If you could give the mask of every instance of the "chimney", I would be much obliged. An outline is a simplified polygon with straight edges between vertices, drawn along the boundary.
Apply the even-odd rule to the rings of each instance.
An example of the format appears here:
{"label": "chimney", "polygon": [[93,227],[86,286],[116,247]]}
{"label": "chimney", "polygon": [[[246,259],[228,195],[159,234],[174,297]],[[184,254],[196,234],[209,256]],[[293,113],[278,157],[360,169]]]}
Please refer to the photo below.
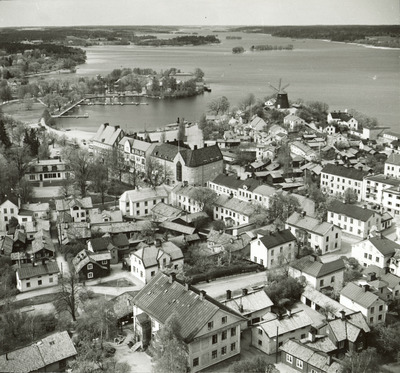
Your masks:
{"label": "chimney", "polygon": [[343,310],[339,311],[339,312],[341,315],[341,320],[344,321],[345,321],[346,317],[346,312]]}
{"label": "chimney", "polygon": [[116,131],[121,127],[118,125],[113,128],[115,128],[115,132]]}
{"label": "chimney", "polygon": [[367,277],[368,281],[372,281],[376,280],[376,273],[374,272],[370,272],[372,273],[369,273]]}
{"label": "chimney", "polygon": [[248,294],[248,289],[244,288],[242,290],[242,295],[245,296]]}
{"label": "chimney", "polygon": [[306,216],[306,212],[304,211],[302,211],[301,214],[302,217],[305,217]]}
{"label": "chimney", "polygon": [[103,127],[104,125],[104,129],[105,128],[110,124],[108,123],[104,123]]}
{"label": "chimney", "polygon": [[171,274],[170,272],[169,283],[172,284],[176,279],[176,274],[177,273],[173,272]]}
{"label": "chimney", "polygon": [[232,293],[231,290],[226,290],[226,300],[230,300],[231,298]]}
{"label": "chimney", "polygon": [[388,274],[390,271],[389,267],[384,267],[385,274]]}
{"label": "chimney", "polygon": [[310,254],[310,261],[312,262],[316,262],[317,258],[318,257],[314,254]]}
{"label": "chimney", "polygon": [[291,310],[288,309],[287,312],[287,316],[289,319],[292,315]]}
{"label": "chimney", "polygon": [[202,290],[200,292],[199,298],[200,296],[200,300],[204,300],[206,295],[206,291]]}
{"label": "chimney", "polygon": [[194,145],[194,150],[197,150],[197,145]]}
{"label": "chimney", "polygon": [[326,362],[329,367],[332,363],[332,357],[329,355],[327,355],[327,357]]}
{"label": "chimney", "polygon": [[370,286],[368,284],[364,284],[366,285],[363,285],[363,291],[365,292],[369,291]]}
{"label": "chimney", "polygon": [[315,342],[315,332],[314,328],[312,328],[309,330],[308,337],[309,341],[311,342]]}
{"label": "chimney", "polygon": [[243,313],[244,309],[242,304],[240,304],[239,307],[239,312],[242,313]]}
{"label": "chimney", "polygon": [[365,203],[363,206],[363,209],[366,209],[367,207],[367,205]]}
{"label": "chimney", "polygon": [[185,282],[184,287],[185,285],[185,290],[188,291],[189,291],[189,288],[190,286],[188,282]]}
{"label": "chimney", "polygon": [[161,240],[159,239],[155,239],[154,243],[155,247],[161,247]]}

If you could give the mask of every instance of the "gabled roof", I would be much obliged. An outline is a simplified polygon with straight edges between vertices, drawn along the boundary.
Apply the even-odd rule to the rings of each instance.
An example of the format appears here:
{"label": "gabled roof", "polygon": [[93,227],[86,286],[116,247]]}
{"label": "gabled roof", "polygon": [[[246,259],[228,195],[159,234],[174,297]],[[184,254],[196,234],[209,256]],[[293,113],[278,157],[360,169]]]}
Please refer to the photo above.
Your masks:
{"label": "gabled roof", "polygon": [[17,271],[19,279],[25,279],[40,276],[54,274],[59,273],[59,269],[57,263],[58,262],[50,262],[50,261],[45,264],[39,264],[33,265],[32,263],[26,264],[22,264],[20,268],[17,269]]}
{"label": "gabled roof", "polygon": [[113,236],[112,239],[111,238],[113,244],[118,247],[122,247],[129,246],[129,241],[126,235],[127,234],[121,233],[118,234]]}
{"label": "gabled roof", "polygon": [[121,294],[111,299],[110,300],[109,302],[112,306],[117,319],[119,319],[131,314],[133,311],[133,302],[134,296],[138,293],[133,291],[128,291],[126,292]]}
{"label": "gabled roof", "polygon": [[8,236],[5,236],[1,243],[0,247],[3,252],[4,255],[10,255],[12,252],[13,248],[13,244],[14,242],[12,238]]}
{"label": "gabled roof", "polygon": [[348,204],[343,203],[337,200],[333,200],[328,206],[327,211],[339,214],[365,222],[367,221],[376,214],[376,211],[354,205]]}
{"label": "gabled roof", "polygon": [[71,207],[78,206],[85,209],[89,209],[93,208],[92,200],[91,197],[85,197],[83,198],[62,199],[57,199],[55,200],[56,210],[59,211],[65,211],[70,209]]}
{"label": "gabled roof", "polygon": [[107,251],[108,249],[108,245],[110,241],[111,240],[101,237],[96,237],[98,238],[93,238],[88,241],[90,242],[94,252]]}
{"label": "gabled roof", "polygon": [[391,273],[388,273],[381,276],[381,280],[387,282],[389,290],[390,289],[392,289],[397,286],[400,285],[400,277],[397,276]]}
{"label": "gabled roof", "polygon": [[77,352],[71,339],[66,331],[65,331],[52,334],[28,346],[21,348],[0,356],[0,372],[17,373],[26,373],[34,371],[42,371],[43,368],[52,364],[77,355]]}
{"label": "gabled roof", "polygon": [[250,125],[254,130],[258,131],[262,131],[267,124],[266,123],[263,119],[257,116],[255,116],[255,118],[251,121]]}
{"label": "gabled roof", "polygon": [[55,247],[50,235],[50,232],[42,230],[39,230],[34,236],[34,241],[33,239],[31,249],[27,251],[33,254],[43,249],[45,249],[54,253],[55,253]]}
{"label": "gabled roof", "polygon": [[242,295],[235,296],[230,299],[226,299],[221,301],[221,303],[232,309],[236,312],[243,314],[246,314],[259,311],[273,306],[273,303],[263,289],[257,290],[259,291],[250,292],[245,295],[241,294]]}
{"label": "gabled roof", "polygon": [[345,178],[347,178],[355,180],[362,181],[364,177],[368,175],[368,172],[359,170],[351,167],[347,167],[333,164],[327,164],[322,170],[321,172],[324,173]]}
{"label": "gabled roof", "polygon": [[124,135],[124,131],[118,126],[111,126],[107,123],[100,125],[100,126],[93,138],[92,141],[97,142],[111,146],[114,146],[116,141],[121,134]]}
{"label": "gabled roof", "polygon": [[217,199],[214,204],[214,206],[219,206],[236,212],[249,217],[254,214],[255,210],[255,206],[252,204],[248,202],[240,200],[236,198],[230,198],[230,196],[224,195],[220,195]]}
{"label": "gabled roof", "polygon": [[370,307],[370,306],[380,298],[377,295],[369,291],[367,291],[362,287],[350,282],[341,290],[340,295],[346,297],[356,303],[366,308]]}
{"label": "gabled roof", "polygon": [[308,216],[309,215],[302,216],[302,213],[295,212],[287,219],[286,224],[314,233],[319,235],[323,235],[327,233],[333,226],[333,224],[321,221],[315,218]]}
{"label": "gabled roof", "polygon": [[134,304],[150,316],[163,325],[172,314],[176,313],[178,318],[181,329],[181,336],[186,343],[190,343],[211,318],[219,311],[229,314],[238,321],[242,321],[246,320],[242,316],[210,297],[206,295],[201,299],[199,290],[191,286],[187,289],[179,280],[172,281],[171,277],[159,271],[142,290],[138,293],[134,299]]}
{"label": "gabled roof", "polygon": [[138,250],[130,254],[137,257],[142,260],[144,267],[147,268],[151,267],[158,266],[159,260],[164,253],[170,256],[172,261],[183,259],[183,254],[180,248],[176,245],[169,241],[161,242],[160,246],[156,246],[155,244],[151,245],[141,244],[142,247]]}
{"label": "gabled roof", "polygon": [[86,264],[91,263],[103,269],[107,268],[101,265],[96,261],[106,260],[110,260],[112,255],[108,252],[102,253],[101,252],[97,254],[84,249],[81,251],[73,258],[72,263],[75,268],[76,273],[79,273]]}
{"label": "gabled roof", "polygon": [[388,158],[385,162],[387,164],[400,165],[400,154],[395,153],[391,153]]}
{"label": "gabled roof", "polygon": [[345,265],[343,259],[339,259],[329,262],[323,263],[319,260],[314,260],[312,256],[308,256],[300,259],[294,262],[290,263],[290,266],[303,272],[313,277],[317,278],[326,276],[333,273],[345,270]]}
{"label": "gabled roof", "polygon": [[296,241],[296,237],[295,237],[288,228],[284,230],[272,232],[271,231],[267,233],[267,234],[260,238],[260,240],[267,249],[271,249],[275,247],[289,242]]}
{"label": "gabled roof", "polygon": [[275,338],[278,331],[278,336],[304,328],[308,326],[311,326],[313,322],[306,312],[302,310],[291,313],[290,317],[286,315],[279,319],[277,315],[271,312],[269,312],[263,316],[263,321],[259,322],[258,328],[263,329],[269,338]]}
{"label": "gabled roof", "polygon": [[188,235],[194,234],[196,230],[196,228],[188,226],[183,225],[175,222],[166,221],[162,221],[164,222],[160,223],[160,227],[164,228],[165,229],[177,232]]}
{"label": "gabled roof", "polygon": [[337,373],[341,371],[341,364],[334,362],[329,365],[328,362],[328,355],[322,353],[314,350],[306,344],[290,339],[289,338],[280,348],[280,350],[286,352],[286,353],[295,357],[298,359],[303,361],[325,373]]}
{"label": "gabled roof", "polygon": [[375,248],[384,256],[391,255],[395,253],[396,249],[400,249],[400,245],[393,241],[383,236],[378,235],[370,238],[366,241],[370,241]]}
{"label": "gabled roof", "polygon": [[167,219],[173,219],[179,217],[183,212],[182,210],[176,207],[167,204],[163,202],[160,202],[151,209],[152,213],[156,215],[157,220],[160,221],[160,219],[166,220]]}
{"label": "gabled roof", "polygon": [[135,202],[158,198],[167,198],[169,194],[167,188],[163,185],[153,188],[149,188],[151,187],[145,188],[135,189],[126,191],[121,195],[119,201],[126,202],[130,201]]}

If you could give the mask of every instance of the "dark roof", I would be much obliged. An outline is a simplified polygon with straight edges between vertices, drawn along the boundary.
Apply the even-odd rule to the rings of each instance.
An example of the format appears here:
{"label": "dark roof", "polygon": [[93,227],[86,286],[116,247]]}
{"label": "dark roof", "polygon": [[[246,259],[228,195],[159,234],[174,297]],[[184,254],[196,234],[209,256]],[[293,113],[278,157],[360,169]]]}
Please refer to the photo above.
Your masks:
{"label": "dark roof", "polygon": [[362,181],[364,176],[368,175],[368,172],[359,170],[354,168],[348,167],[332,164],[327,164],[322,170],[321,172],[333,175]]}
{"label": "dark roof", "polygon": [[328,209],[327,207],[328,212],[333,212],[339,214],[345,215],[351,218],[365,222],[369,220],[376,213],[375,211],[360,207],[355,205],[347,204],[341,202],[337,200],[335,200],[330,203]]}
{"label": "dark roof", "polygon": [[187,167],[198,167],[207,164],[222,160],[223,158],[222,154],[218,146],[216,145],[211,146],[193,150],[185,148],[181,148],[175,145],[169,144],[162,144],[155,147],[152,153],[152,156],[162,159],[165,159],[169,161],[173,161],[179,151]]}
{"label": "dark roof", "polygon": [[317,278],[325,276],[345,269],[345,265],[343,260],[339,259],[326,263],[322,263],[318,257],[315,261],[311,255],[306,257],[302,258],[297,261],[290,264],[290,266],[312,276]]}
{"label": "dark roof", "polygon": [[378,250],[384,255],[390,255],[395,253],[395,249],[400,249],[400,245],[393,241],[383,236],[382,237],[378,236],[373,237],[369,238],[369,240],[376,248]]}
{"label": "dark roof", "polygon": [[57,263],[58,262],[48,262],[45,264],[36,264],[34,267],[32,263],[26,264],[22,264],[22,267],[17,269],[18,276],[20,280],[24,279],[39,276],[51,274],[59,273],[59,269]]}
{"label": "dark roof", "polygon": [[[236,190],[240,188],[244,185],[245,181],[249,181],[254,179],[243,180],[239,179],[235,176],[230,175],[220,174],[213,180],[211,182],[215,184],[227,187],[232,189],[236,189]],[[260,185],[259,181],[258,184],[256,185]]]}
{"label": "dark roof", "polygon": [[115,246],[120,247],[129,246],[129,242],[127,236],[123,232],[112,237],[112,242]]}
{"label": "dark roof", "polygon": [[12,238],[8,236],[6,236],[3,241],[2,243],[1,250],[2,250],[4,255],[10,255],[12,252],[13,248],[13,244],[14,242]]}
{"label": "dark roof", "polygon": [[260,239],[261,241],[267,249],[276,247],[277,246],[291,241],[295,241],[296,239],[297,238],[293,235],[289,229],[285,229],[285,230],[273,232],[270,232],[261,238]]}
{"label": "dark roof", "polygon": [[186,343],[190,343],[211,318],[220,310],[221,310],[240,321],[246,320],[239,314],[210,297],[206,295],[203,299],[199,296],[200,292],[197,288],[190,286],[188,290],[179,280],[170,281],[171,277],[159,271],[140,292],[134,297],[134,303],[143,311],[163,325],[172,314],[177,313],[181,330],[181,336]]}
{"label": "dark roof", "polygon": [[90,240],[90,242],[92,246],[94,252],[103,251],[109,250],[108,249],[109,239],[106,239],[102,237],[97,237],[99,238],[94,238]]}
{"label": "dark roof", "polygon": [[7,195],[9,196],[1,197],[0,195],[0,205],[1,205],[8,200],[9,201],[13,203],[14,205],[18,207],[18,197],[13,195]]}
{"label": "dark roof", "polygon": [[77,355],[77,353],[73,343],[67,331],[54,333],[28,346],[21,348],[0,356],[0,372],[17,373],[26,373],[34,371],[49,371],[43,368],[55,363]]}
{"label": "dark roof", "polygon": [[341,111],[336,112],[334,111],[330,113],[333,119],[336,119],[347,122],[351,119],[353,118],[353,116],[345,112],[339,112]]}

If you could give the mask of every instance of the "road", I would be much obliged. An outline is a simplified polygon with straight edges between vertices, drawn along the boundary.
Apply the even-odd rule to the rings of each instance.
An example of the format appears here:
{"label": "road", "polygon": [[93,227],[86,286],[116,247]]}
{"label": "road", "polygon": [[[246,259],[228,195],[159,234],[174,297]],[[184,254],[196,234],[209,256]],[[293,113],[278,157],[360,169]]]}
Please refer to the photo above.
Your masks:
{"label": "road", "polygon": [[266,273],[264,270],[263,272],[248,274],[248,273],[240,275],[225,277],[221,279],[218,279],[209,283],[201,283],[194,286],[201,290],[204,290],[210,296],[216,298],[222,298],[226,295],[226,290],[236,291],[248,287],[265,285],[267,280]]}

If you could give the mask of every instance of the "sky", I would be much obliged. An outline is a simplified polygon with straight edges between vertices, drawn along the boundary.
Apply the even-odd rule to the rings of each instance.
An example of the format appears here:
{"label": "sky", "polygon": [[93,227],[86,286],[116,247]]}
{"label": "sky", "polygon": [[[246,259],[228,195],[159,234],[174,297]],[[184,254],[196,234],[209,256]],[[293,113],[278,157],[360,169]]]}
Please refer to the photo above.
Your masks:
{"label": "sky", "polygon": [[39,26],[112,25],[202,25],[206,26],[221,25],[307,25],[327,24],[331,25],[358,24],[400,24],[400,0],[394,0],[0,0],[0,27]]}

